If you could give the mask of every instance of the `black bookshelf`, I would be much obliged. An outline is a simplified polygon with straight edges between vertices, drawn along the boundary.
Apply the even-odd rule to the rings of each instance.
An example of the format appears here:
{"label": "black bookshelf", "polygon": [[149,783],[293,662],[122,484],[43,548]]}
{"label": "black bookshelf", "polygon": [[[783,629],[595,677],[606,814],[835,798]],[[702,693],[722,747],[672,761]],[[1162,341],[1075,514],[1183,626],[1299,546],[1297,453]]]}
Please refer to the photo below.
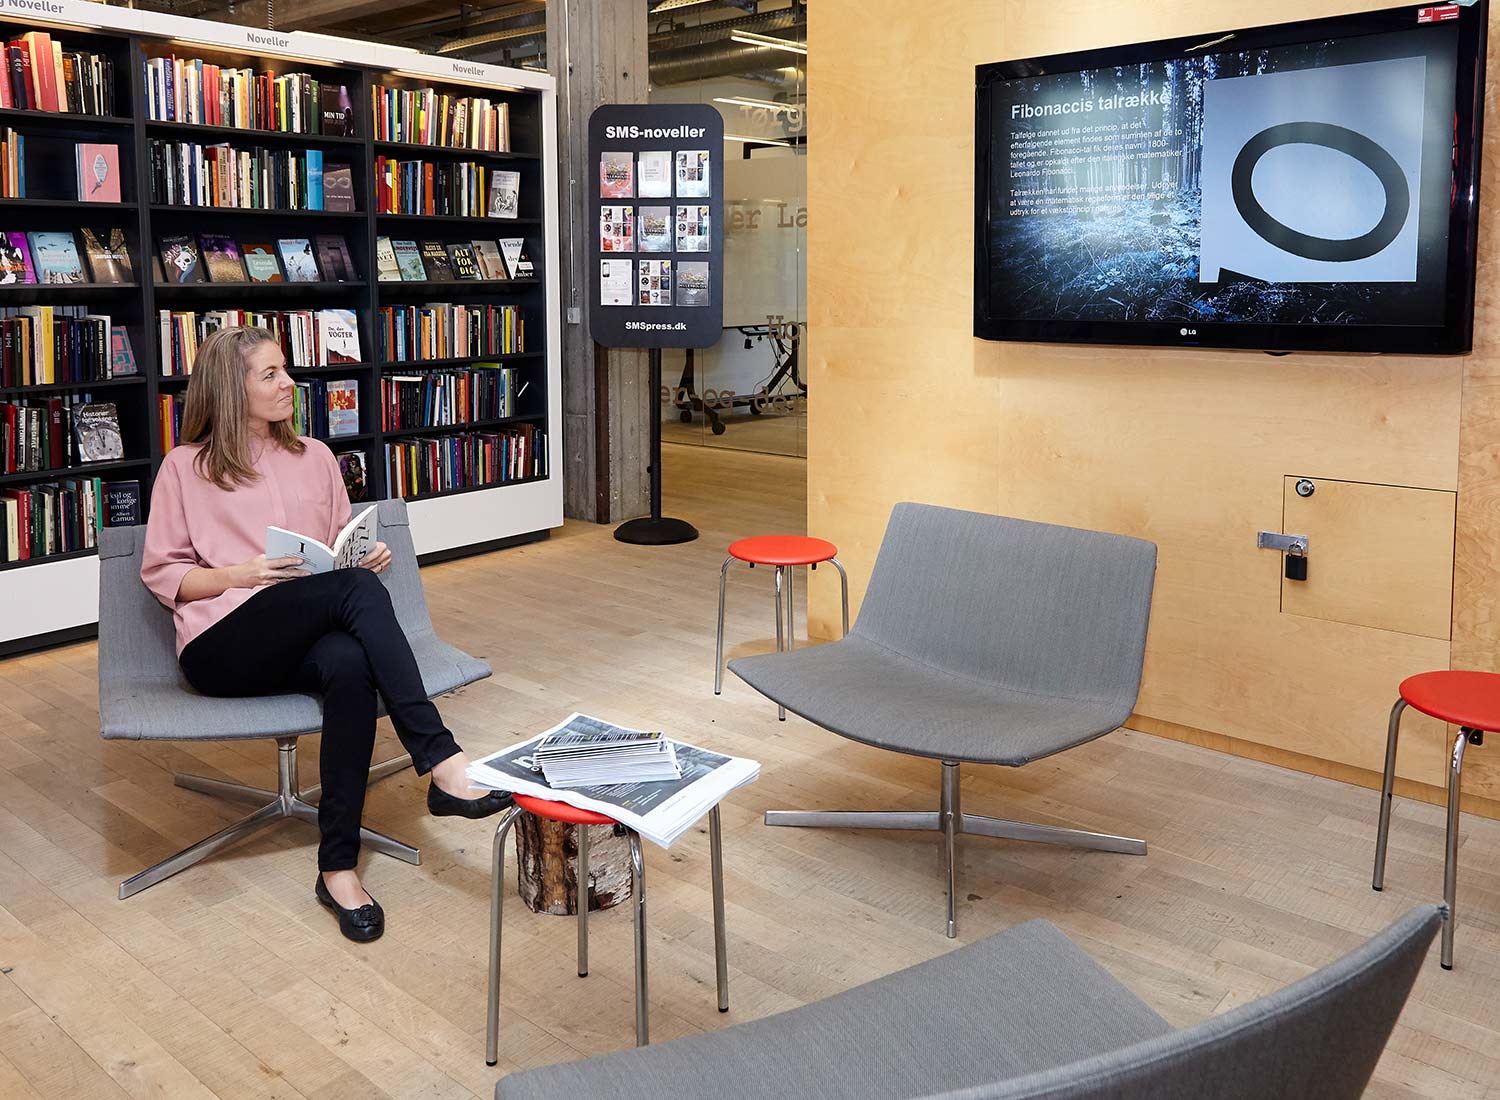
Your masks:
{"label": "black bookshelf", "polygon": [[[18,16],[2,16],[0,30],[9,38],[40,28],[68,47],[106,54],[114,64],[114,116],[0,109],[0,124],[53,143],[102,142],[120,145],[122,203],[80,202],[69,179],[53,198],[28,175],[26,199],[0,199],[0,232],[123,228],[131,256],[134,282],[0,286],[0,308],[34,305],[82,305],[128,330],[140,374],[133,377],[0,389],[0,401],[97,391],[97,398],[117,403],[127,460],[0,476],[0,487],[91,477],[141,481],[142,519],[149,513],[151,481],[162,460],[160,397],[183,396],[189,377],[160,375],[158,310],[344,308],[358,316],[365,359],[360,363],[290,369],[294,378],[345,377],[359,380],[362,432],[325,441],[336,451],[362,450],[366,460],[367,501],[387,496],[385,442],[527,423],[547,427],[547,413],[388,433],[381,430],[380,379],[384,374],[410,374],[493,362],[516,367],[527,390],[525,408],[548,409],[544,213],[554,197],[544,193],[542,166],[543,94],[392,73],[379,69],[177,42],[153,34],[45,25]],[[342,137],[147,119],[143,64],[149,58],[171,55],[283,73],[306,71],[349,88],[355,134]],[[348,162],[354,170],[355,212],[181,206],[151,201],[150,143],[170,140],[323,152],[325,162]],[[347,283],[221,284],[165,285],[151,279],[161,236],[221,232],[239,240],[342,235],[361,279]],[[522,172],[520,219],[430,217],[376,213],[374,167],[377,156],[474,162]],[[526,321],[526,353],[387,363],[377,361],[377,322],[381,305],[444,302],[519,306]],[[381,85],[432,88],[461,96],[480,95],[509,104],[513,150],[501,152],[373,140],[371,89]],[[524,236],[536,279],[382,284],[375,279],[375,245],[378,236],[441,238],[445,243]],[[552,477],[548,475],[408,497],[413,500],[505,488]],[[77,551],[0,565],[0,571],[86,555],[94,551]],[[19,648],[4,642],[0,653]]]}

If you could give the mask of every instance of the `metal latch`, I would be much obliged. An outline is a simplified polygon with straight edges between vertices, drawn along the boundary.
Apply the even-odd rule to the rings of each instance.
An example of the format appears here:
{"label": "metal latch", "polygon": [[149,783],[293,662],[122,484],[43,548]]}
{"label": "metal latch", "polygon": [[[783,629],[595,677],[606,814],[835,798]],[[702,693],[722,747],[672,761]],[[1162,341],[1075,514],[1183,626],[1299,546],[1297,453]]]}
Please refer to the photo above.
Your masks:
{"label": "metal latch", "polygon": [[1289,554],[1300,556],[1306,556],[1309,551],[1309,540],[1307,535],[1289,535],[1276,532],[1260,531],[1257,538],[1257,546],[1261,549],[1270,549]]}

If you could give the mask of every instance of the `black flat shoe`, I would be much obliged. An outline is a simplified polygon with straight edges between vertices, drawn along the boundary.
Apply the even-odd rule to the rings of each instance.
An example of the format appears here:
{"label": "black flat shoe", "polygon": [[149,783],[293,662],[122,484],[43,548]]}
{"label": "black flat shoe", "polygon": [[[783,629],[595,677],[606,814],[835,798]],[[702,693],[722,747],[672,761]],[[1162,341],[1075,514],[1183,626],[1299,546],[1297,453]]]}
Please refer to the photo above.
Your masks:
{"label": "black flat shoe", "polygon": [[429,813],[434,816],[457,816],[475,819],[491,816],[513,805],[512,794],[502,791],[492,791],[477,799],[460,798],[443,791],[434,783],[430,783],[427,798]]}
{"label": "black flat shoe", "polygon": [[384,931],[384,915],[382,907],[372,897],[371,903],[352,909],[344,908],[336,902],[328,891],[320,873],[315,884],[315,895],[320,903],[337,913],[341,933],[347,938],[357,942],[370,942],[381,937]]}

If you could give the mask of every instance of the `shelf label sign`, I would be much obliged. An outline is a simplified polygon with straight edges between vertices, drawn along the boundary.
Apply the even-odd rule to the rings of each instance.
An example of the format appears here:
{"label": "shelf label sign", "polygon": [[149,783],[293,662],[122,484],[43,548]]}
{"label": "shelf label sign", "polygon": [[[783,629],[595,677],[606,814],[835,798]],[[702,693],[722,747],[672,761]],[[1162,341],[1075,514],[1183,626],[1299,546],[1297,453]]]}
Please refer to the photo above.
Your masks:
{"label": "shelf label sign", "polygon": [[592,338],[603,346],[626,348],[703,348],[717,344],[723,333],[723,225],[724,201],[723,120],[717,110],[705,104],[603,105],[592,113],[589,124],[589,160],[582,175],[590,182],[584,253],[588,258],[589,318]]}

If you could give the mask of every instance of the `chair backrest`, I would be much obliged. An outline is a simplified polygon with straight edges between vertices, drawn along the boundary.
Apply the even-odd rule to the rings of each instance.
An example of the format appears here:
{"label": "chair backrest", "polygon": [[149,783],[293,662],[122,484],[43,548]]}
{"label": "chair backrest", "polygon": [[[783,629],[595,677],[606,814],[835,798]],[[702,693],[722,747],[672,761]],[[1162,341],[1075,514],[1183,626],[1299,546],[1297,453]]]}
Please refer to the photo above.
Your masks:
{"label": "chair backrest", "polygon": [[1340,960],[1268,996],[1199,1024],[1107,1054],[1014,1080],[943,1095],[943,1100],[1129,1100],[1146,1096],[1156,1100],[1355,1100],[1362,1096],[1441,923],[1442,907],[1424,905]]}
{"label": "chair backrest", "polygon": [[[99,556],[100,560],[98,669],[102,703],[108,685],[125,681],[184,683],[175,654],[175,629],[171,612],[158,602],[140,579],[146,529],[144,525],[105,528],[99,531]],[[382,578],[390,592],[397,617],[409,639],[434,633],[423,593],[404,499],[383,500],[378,505],[379,538],[391,548],[393,562]]]}
{"label": "chair backrest", "polygon": [[1141,539],[914,503],[898,503],[893,510],[853,634],[924,663],[972,680],[1054,696],[1134,703],[1139,690],[1156,562],[1156,546]]}

